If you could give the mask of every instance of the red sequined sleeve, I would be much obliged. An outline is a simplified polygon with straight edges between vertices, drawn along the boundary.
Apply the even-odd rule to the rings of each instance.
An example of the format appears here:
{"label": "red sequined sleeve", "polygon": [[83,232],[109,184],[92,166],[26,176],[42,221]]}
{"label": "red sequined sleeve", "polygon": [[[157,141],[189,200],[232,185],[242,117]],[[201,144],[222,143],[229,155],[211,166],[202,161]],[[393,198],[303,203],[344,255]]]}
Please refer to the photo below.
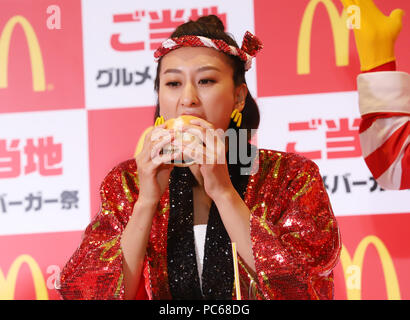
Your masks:
{"label": "red sequined sleeve", "polygon": [[63,299],[124,299],[124,292],[122,262],[123,257],[120,242],[121,234],[127,223],[138,194],[136,167],[135,161],[131,160],[121,164],[112,170],[105,178],[100,188],[101,202],[101,208],[99,212],[85,230],[81,243],[62,271],[60,279],[60,286],[59,291]]}
{"label": "red sequined sleeve", "polygon": [[341,247],[339,231],[324,185],[317,166],[312,161],[294,154],[274,153],[269,160],[270,168],[267,172],[265,177],[258,177],[262,180],[258,195],[258,201],[252,209],[251,224],[251,231],[257,278],[257,287],[266,299],[333,299],[333,277],[332,270],[338,261]]}

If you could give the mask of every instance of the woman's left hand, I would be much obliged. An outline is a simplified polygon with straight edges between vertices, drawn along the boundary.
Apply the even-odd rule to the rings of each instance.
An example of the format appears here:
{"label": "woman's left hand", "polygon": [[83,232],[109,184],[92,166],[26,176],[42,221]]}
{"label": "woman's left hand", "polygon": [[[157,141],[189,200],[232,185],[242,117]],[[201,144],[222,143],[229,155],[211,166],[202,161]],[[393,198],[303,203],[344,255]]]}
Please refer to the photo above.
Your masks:
{"label": "woman's left hand", "polygon": [[227,192],[232,192],[234,188],[230,179],[227,163],[224,133],[223,129],[215,129],[213,125],[205,120],[201,119],[195,119],[190,121],[190,124],[182,126],[182,131],[190,133],[199,139],[199,143],[192,143],[184,147],[184,156],[187,156],[193,159],[198,166],[204,180],[204,188],[206,193],[214,200]]}

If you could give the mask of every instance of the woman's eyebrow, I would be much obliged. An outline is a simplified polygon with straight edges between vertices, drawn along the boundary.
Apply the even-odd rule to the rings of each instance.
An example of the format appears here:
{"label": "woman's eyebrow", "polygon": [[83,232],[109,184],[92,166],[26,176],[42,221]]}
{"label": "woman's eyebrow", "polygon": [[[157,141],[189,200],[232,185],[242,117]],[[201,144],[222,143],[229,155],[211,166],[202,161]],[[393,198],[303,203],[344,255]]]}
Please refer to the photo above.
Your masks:
{"label": "woman's eyebrow", "polygon": [[222,71],[218,68],[214,66],[204,66],[199,68],[198,67],[197,72],[201,72],[210,70],[214,70],[220,72]]}
{"label": "woman's eyebrow", "polygon": [[[214,66],[204,66],[197,69],[196,72],[202,72],[210,70],[214,70],[220,72],[222,71],[218,68]],[[169,68],[164,71],[163,74],[172,73],[181,73],[183,72],[179,69],[173,68]]]}
{"label": "woman's eyebrow", "polygon": [[170,73],[182,73],[182,71],[178,69],[168,69],[164,71],[163,74]]}

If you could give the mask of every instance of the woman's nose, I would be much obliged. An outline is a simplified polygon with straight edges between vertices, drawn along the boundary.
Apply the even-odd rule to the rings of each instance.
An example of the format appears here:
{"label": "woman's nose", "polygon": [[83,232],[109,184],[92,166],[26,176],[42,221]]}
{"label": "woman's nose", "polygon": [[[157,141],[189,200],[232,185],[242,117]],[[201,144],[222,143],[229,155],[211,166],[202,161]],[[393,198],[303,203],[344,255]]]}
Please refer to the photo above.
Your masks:
{"label": "woman's nose", "polygon": [[190,83],[187,83],[183,89],[181,95],[182,93],[181,100],[181,104],[184,106],[188,106],[197,105],[199,100],[198,101],[197,91],[194,85]]}

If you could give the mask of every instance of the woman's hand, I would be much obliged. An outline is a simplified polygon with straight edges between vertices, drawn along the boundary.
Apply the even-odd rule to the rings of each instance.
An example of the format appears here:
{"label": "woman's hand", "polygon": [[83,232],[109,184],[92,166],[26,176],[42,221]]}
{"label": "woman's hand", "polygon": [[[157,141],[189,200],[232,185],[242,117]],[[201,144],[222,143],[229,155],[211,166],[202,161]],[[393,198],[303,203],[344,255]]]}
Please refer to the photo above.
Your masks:
{"label": "woman's hand", "polygon": [[400,9],[396,9],[391,12],[390,16],[385,16],[376,6],[372,0],[341,0],[346,10],[350,13],[349,6],[356,6],[360,8],[360,24],[354,30],[356,45],[360,61],[362,71],[367,71],[387,63],[395,60],[394,45],[397,37],[402,27],[402,18],[404,11]]}
{"label": "woman's hand", "polygon": [[146,134],[142,149],[136,157],[137,166],[139,181],[139,196],[138,200],[147,203],[153,203],[157,204],[168,185],[170,174],[174,166],[170,161],[179,155],[177,153],[167,154],[161,154],[161,149],[175,138],[175,133],[171,130],[164,129],[165,125],[163,124],[154,128]]}
{"label": "woman's hand", "polygon": [[195,119],[190,121],[190,125],[183,125],[182,130],[190,133],[198,138],[200,142],[184,146],[183,151],[184,156],[194,159],[196,164],[198,165],[204,181],[204,191],[214,200],[227,192],[232,192],[234,188],[230,179],[227,163],[224,131],[221,129],[216,130],[212,124],[202,119]]}

